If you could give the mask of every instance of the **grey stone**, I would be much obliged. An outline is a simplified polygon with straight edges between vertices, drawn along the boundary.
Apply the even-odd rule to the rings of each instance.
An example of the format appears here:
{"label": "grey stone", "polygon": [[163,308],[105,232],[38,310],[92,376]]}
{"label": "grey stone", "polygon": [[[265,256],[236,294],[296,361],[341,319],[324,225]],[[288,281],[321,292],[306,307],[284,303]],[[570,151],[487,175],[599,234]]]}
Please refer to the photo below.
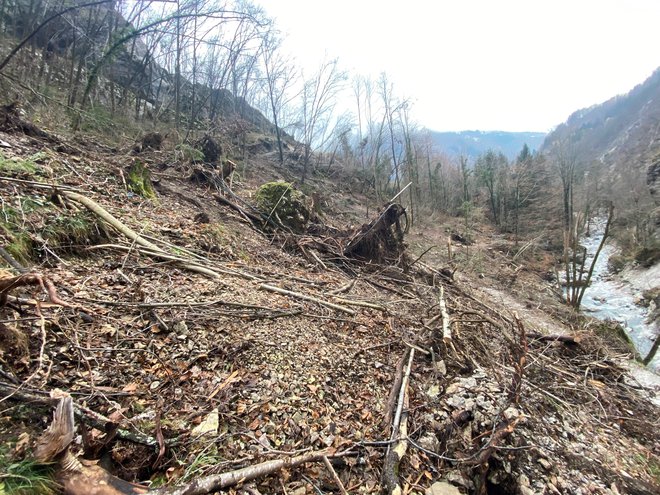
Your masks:
{"label": "grey stone", "polygon": [[419,445],[425,449],[432,452],[438,452],[440,445],[438,440],[435,434],[429,432],[424,435],[418,440]]}

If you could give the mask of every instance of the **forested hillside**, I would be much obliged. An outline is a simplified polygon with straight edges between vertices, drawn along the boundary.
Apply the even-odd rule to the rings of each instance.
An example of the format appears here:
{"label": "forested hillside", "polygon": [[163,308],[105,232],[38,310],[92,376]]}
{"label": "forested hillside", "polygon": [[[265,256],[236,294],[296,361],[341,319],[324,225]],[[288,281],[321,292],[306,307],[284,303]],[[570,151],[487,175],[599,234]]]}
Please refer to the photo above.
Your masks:
{"label": "forested hillside", "polygon": [[658,69],[648,79],[625,94],[615,96],[601,104],[574,112],[565,123],[560,124],[546,139],[542,149],[549,150],[553,145],[569,139],[577,159],[586,163],[597,161],[608,167],[616,168],[620,178],[623,173],[633,169],[645,168],[660,151],[660,132],[658,125],[660,118],[660,69]]}
{"label": "forested hillside", "polygon": [[533,153],[540,149],[546,134],[541,132],[519,132],[485,131],[439,132],[433,131],[431,135],[434,142],[439,148],[456,157],[463,155],[474,159],[490,150],[501,152],[510,160],[515,159],[525,144]]}
{"label": "forested hillside", "polygon": [[[583,134],[569,127],[582,118],[575,116],[549,136],[541,153],[525,140],[515,152],[489,144],[473,156],[438,146],[433,133],[416,121],[413,98],[403,98],[385,73],[376,79],[344,71],[339,60],[323,59],[314,73],[302,71],[283,50],[277,24],[249,0],[156,2],[2,0],[0,10],[0,493],[15,495],[115,495],[388,493],[419,495],[576,493],[656,495],[660,486],[660,384],[650,336],[637,348],[620,323],[593,319],[580,308],[594,270],[583,243],[596,219],[605,226],[601,248],[613,228],[626,248],[618,262],[627,267],[656,262],[649,189],[614,189],[624,179],[635,183],[655,144],[651,123],[657,104],[650,89],[634,89],[635,110],[617,103],[612,137],[595,137],[605,126],[595,109]],[[642,320],[657,318],[658,291],[635,292]],[[609,149],[611,164],[581,150],[586,142]],[[625,156],[635,161],[634,173],[617,175]],[[658,164],[644,175],[657,189]],[[621,139],[624,127],[635,140]]]}
{"label": "forested hillside", "polygon": [[635,240],[639,244],[646,246],[646,253],[651,255],[655,261],[660,255],[660,214],[652,195],[657,179],[653,171],[657,169],[660,156],[660,68],[645,81],[626,94],[616,96],[601,104],[574,112],[566,122],[558,126],[545,140],[542,151],[557,160],[564,163],[566,169],[572,168],[576,181],[584,185],[579,195],[612,199],[618,210],[621,226],[625,232],[620,236],[623,241]]}

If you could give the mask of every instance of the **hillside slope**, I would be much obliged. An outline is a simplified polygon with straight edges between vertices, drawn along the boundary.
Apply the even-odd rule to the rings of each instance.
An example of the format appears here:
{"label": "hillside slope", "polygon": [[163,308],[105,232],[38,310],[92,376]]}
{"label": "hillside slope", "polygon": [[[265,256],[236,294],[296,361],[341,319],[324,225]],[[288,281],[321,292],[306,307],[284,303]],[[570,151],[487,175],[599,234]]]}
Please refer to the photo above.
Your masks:
{"label": "hillside slope", "polygon": [[600,162],[620,178],[627,173],[645,173],[652,160],[660,153],[660,69],[657,69],[649,78],[626,94],[616,96],[601,104],[574,112],[568,119],[547,136],[543,145],[543,150],[549,150],[554,143],[569,140],[578,160],[584,163]]}
{"label": "hillside slope", "polygon": [[[489,297],[482,280],[467,275],[453,279],[439,262],[364,263],[337,252],[342,225],[296,235],[265,230],[229,203],[248,204],[258,183],[287,176],[287,170],[272,163],[268,155],[252,154],[231,190],[215,180],[212,168],[201,175],[171,147],[140,153],[106,148],[81,135],[74,143],[50,134],[27,136],[17,127],[0,132],[3,145],[0,176],[2,244],[25,266],[51,280],[66,305],[48,303],[40,290],[14,282],[3,289],[9,303],[1,308],[0,393],[8,406],[0,430],[5,464],[22,459],[47,425],[51,408],[48,393],[56,388],[68,392],[82,408],[75,422],[87,424],[82,446],[73,446],[74,454],[99,459],[115,475],[131,481],[181,484],[200,477],[316,450],[332,458],[330,464],[311,462],[261,477],[229,493],[315,493],[339,490],[339,482],[351,493],[377,493],[397,482],[410,493],[424,493],[432,484],[451,483],[462,493],[657,493],[660,437],[657,409],[624,369],[629,354],[587,330],[574,337],[564,309],[552,305],[554,314],[531,318],[533,304],[550,308],[551,292],[534,273],[512,266],[501,253],[484,250],[485,264],[499,266],[509,275],[500,292],[521,297],[518,305]],[[129,168],[139,160],[154,178],[157,198],[149,200],[126,188]],[[317,177],[316,183],[326,195],[326,218],[350,203],[344,176],[340,184]],[[154,247],[146,248],[90,210],[80,196],[90,198]],[[397,427],[395,418],[407,427],[400,466],[389,449],[405,430]],[[442,314],[441,293],[451,322]],[[428,240],[439,245],[445,233]]]}

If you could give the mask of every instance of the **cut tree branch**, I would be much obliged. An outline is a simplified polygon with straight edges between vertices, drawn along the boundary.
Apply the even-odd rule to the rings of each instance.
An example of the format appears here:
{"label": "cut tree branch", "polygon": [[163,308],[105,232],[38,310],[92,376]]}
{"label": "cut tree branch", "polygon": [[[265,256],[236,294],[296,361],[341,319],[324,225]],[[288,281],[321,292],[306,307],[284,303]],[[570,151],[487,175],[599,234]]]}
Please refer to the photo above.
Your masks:
{"label": "cut tree branch", "polygon": [[348,308],[304,294],[291,291],[267,284],[260,284],[258,288],[265,290],[300,299],[314,302],[326,307],[340,311],[355,316],[356,312]]}

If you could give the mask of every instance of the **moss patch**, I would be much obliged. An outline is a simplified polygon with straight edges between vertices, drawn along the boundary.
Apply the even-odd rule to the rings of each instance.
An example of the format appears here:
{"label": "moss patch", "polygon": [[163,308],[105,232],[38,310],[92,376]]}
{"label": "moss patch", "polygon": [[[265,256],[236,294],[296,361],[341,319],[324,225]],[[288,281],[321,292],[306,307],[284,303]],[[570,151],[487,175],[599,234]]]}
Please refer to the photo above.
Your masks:
{"label": "moss patch", "polygon": [[89,212],[84,211],[69,215],[58,215],[47,225],[43,231],[42,236],[48,243],[51,248],[57,248],[63,251],[72,253],[77,252],[80,247],[87,246],[106,241],[108,238],[106,231]]}
{"label": "moss patch", "polygon": [[[34,247],[31,237],[24,227],[22,217],[27,212],[23,209],[23,213],[15,208],[3,203],[0,213],[0,240],[8,252],[20,263],[25,264],[32,258]],[[22,198],[22,203],[26,203],[26,198]]]}
{"label": "moss patch", "polygon": [[190,145],[185,143],[181,143],[175,147],[175,151],[181,156],[182,161],[194,163],[197,162],[204,162],[204,153],[200,150]]}
{"label": "moss patch", "polygon": [[73,254],[81,254],[80,247],[88,246],[98,243],[107,241],[108,235],[103,225],[96,217],[86,210],[74,212],[59,209],[53,203],[38,197],[25,196],[16,200],[12,205],[4,203],[0,210],[0,242],[16,261],[24,265],[28,265],[32,262],[38,260],[46,252],[42,246],[52,250]]}
{"label": "moss patch", "polygon": [[594,333],[603,339],[608,345],[610,347],[618,352],[626,353],[637,354],[633,343],[622,325],[614,321],[606,321],[598,323],[595,328]]}
{"label": "moss patch", "polygon": [[156,199],[157,196],[150,178],[150,172],[141,161],[135,161],[133,165],[129,169],[127,178],[129,190],[147,199]]}
{"label": "moss patch", "polygon": [[16,158],[6,158],[0,152],[0,173],[14,175],[25,174],[32,175],[36,175],[38,171],[38,165],[32,159],[23,160]]}
{"label": "moss patch", "polygon": [[648,268],[652,266],[660,260],[660,241],[654,241],[645,246],[638,250],[635,256],[635,260],[644,268]]}
{"label": "moss patch", "polygon": [[257,191],[255,197],[259,208],[267,217],[276,219],[284,225],[296,232],[303,232],[310,218],[310,211],[308,198],[301,192],[294,188],[293,184],[282,181],[264,183]]}

